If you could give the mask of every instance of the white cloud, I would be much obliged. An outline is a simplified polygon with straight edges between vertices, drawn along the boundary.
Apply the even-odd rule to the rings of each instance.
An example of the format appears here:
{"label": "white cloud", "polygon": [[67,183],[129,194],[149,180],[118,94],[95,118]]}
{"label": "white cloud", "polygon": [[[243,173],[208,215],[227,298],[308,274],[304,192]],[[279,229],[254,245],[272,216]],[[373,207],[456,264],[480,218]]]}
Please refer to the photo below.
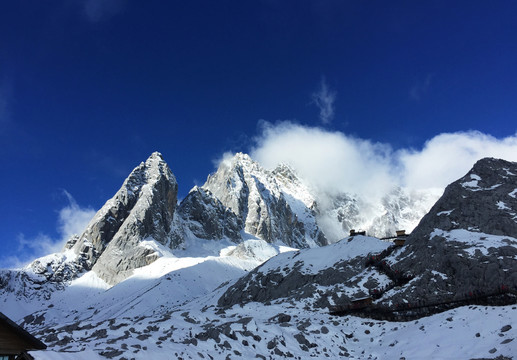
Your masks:
{"label": "white cloud", "polygon": [[[422,204],[428,201],[427,207],[444,190],[445,186],[465,175],[472,167],[476,161],[484,157],[494,157],[517,162],[517,135],[501,139],[475,131],[440,134],[427,141],[421,149],[402,149],[394,150],[388,143],[379,143],[316,127],[309,127],[286,121],[275,124],[263,122],[261,134],[255,139],[255,146],[250,153],[253,158],[267,168],[272,169],[281,163],[290,164],[297,172],[316,192],[320,209],[331,209],[336,195],[343,192],[355,195],[359,201],[362,214],[367,220],[380,215],[379,210],[375,205],[381,197],[385,195],[396,186],[404,187],[412,194],[424,193],[429,196]],[[319,219],[321,227],[330,239],[338,239],[345,235],[341,226],[329,212]]]}
{"label": "white cloud", "polygon": [[222,163],[229,165],[234,155],[234,153],[227,151],[226,151],[218,158],[213,159],[212,162],[213,165],[216,170]]}
{"label": "white cloud", "polygon": [[476,131],[467,131],[469,132],[445,133],[436,136],[426,142],[422,149],[400,150],[397,155],[397,160],[403,168],[404,179],[403,184],[411,188],[423,189],[430,188],[442,188],[466,174],[477,160],[486,157],[501,158],[510,161],[517,161],[517,134],[501,139]]}
{"label": "white cloud", "polygon": [[66,190],[62,191],[68,200],[68,204],[59,211],[57,229],[60,237],[56,239],[41,233],[33,238],[28,238],[23,234],[19,234],[17,239],[18,243],[18,254],[15,256],[11,256],[0,259],[0,268],[15,268],[23,266],[36,258],[53,253],[61,251],[67,240],[73,235],[82,233],[95,214],[95,210],[91,208],[81,208],[70,194]]}
{"label": "white cloud", "polygon": [[256,140],[256,146],[252,151],[252,157],[268,168],[273,168],[280,163],[287,163],[297,170],[301,177],[308,180],[315,187],[325,192],[347,191],[360,194],[367,193],[371,195],[382,193],[393,184],[391,165],[392,153],[390,146],[347,136],[340,132],[331,132],[323,129],[303,126],[290,122],[282,122],[275,125],[263,122],[261,135]]}
{"label": "white cloud", "polygon": [[324,124],[329,124],[333,120],[334,116],[334,103],[336,99],[336,94],[334,91],[330,90],[324,78],[321,79],[320,87],[317,92],[313,93],[311,97],[314,104],[318,107],[320,112],[319,117],[320,121]]}
{"label": "white cloud", "polygon": [[281,122],[277,124],[263,123],[262,132],[255,140],[256,145],[252,150],[252,157],[268,168],[273,168],[280,163],[284,162],[293,166],[301,176],[322,191],[332,193],[338,191],[345,191],[368,197],[381,195],[394,185],[407,187],[413,190],[440,189],[466,174],[476,161],[484,157],[502,158],[511,161],[517,161],[517,135],[501,139],[475,131],[440,134],[427,141],[422,149],[403,149],[395,150],[387,143],[378,143],[315,127],[308,127],[289,122]]}

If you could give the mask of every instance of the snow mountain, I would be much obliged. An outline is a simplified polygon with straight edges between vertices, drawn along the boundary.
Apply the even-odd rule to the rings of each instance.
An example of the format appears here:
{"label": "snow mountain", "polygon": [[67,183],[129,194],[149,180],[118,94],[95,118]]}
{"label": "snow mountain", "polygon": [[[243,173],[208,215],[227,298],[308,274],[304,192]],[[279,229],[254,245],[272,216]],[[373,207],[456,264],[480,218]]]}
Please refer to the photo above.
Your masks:
{"label": "snow mountain", "polygon": [[[159,153],[155,153],[132,172],[119,191],[98,212],[82,234],[71,239],[62,252],[38,259],[22,269],[0,271],[0,301],[3,311],[47,344],[49,349],[30,353],[37,359],[143,359],[334,358],[369,359],[414,358],[509,358],[517,352],[517,325],[514,314],[517,285],[517,164],[495,159],[481,159],[467,175],[448,186],[443,195],[401,246],[369,236],[350,236],[329,244],[324,222],[334,219],[342,231],[360,220],[385,232],[388,227],[413,222],[417,216],[409,210],[415,206],[420,212],[429,198],[400,189],[385,196],[383,204],[370,204],[347,193],[335,199],[334,206],[322,203],[310,185],[304,183],[289,166],[282,165],[270,172],[242,153],[224,161],[203,186],[195,188],[177,205],[177,181]],[[373,208],[378,217],[368,218],[361,210]],[[367,306],[356,305],[368,298]]]}

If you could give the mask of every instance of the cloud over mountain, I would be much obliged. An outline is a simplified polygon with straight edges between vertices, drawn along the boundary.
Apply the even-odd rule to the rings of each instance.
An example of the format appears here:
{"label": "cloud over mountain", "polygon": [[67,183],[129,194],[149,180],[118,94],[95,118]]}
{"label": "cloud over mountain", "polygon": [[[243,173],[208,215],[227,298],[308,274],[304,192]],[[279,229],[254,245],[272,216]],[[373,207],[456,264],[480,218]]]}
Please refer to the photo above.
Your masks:
{"label": "cloud over mountain", "polygon": [[396,185],[416,190],[433,189],[442,189],[449,183],[465,174],[478,159],[485,157],[495,157],[517,162],[517,135],[501,139],[476,131],[439,134],[427,141],[421,149],[395,149],[387,143],[379,143],[351,136],[338,131],[330,131],[317,127],[310,127],[286,121],[275,124],[264,122],[259,136],[255,137],[255,145],[251,152],[252,157],[268,168],[273,168],[278,164],[283,162],[292,165],[302,177],[321,190],[332,193],[344,191],[366,196],[373,196],[384,193],[389,188]]}

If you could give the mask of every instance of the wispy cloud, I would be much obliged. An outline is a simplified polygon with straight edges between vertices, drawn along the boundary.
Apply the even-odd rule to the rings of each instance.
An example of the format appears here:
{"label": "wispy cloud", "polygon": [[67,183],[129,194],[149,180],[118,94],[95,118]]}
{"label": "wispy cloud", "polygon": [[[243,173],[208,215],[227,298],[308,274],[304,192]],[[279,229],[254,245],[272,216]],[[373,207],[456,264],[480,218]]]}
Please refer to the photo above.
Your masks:
{"label": "wispy cloud", "polygon": [[1,133],[6,124],[11,121],[11,116],[9,108],[9,104],[11,96],[11,90],[12,88],[10,78],[4,76],[4,77],[0,83],[0,133]]}
{"label": "wispy cloud", "polygon": [[427,93],[432,81],[433,76],[432,74],[428,74],[423,81],[418,81],[411,87],[409,91],[409,95],[410,99],[417,101],[420,101],[423,96]]}
{"label": "wispy cloud", "polygon": [[334,116],[334,103],[336,99],[336,93],[329,88],[324,77],[322,77],[319,89],[311,95],[312,103],[316,105],[319,109],[319,117],[320,121],[324,124],[329,124],[333,120]]}
{"label": "wispy cloud", "polygon": [[125,0],[80,0],[80,4],[84,13],[88,20],[94,23],[106,20],[119,13],[122,11],[125,5]]}
{"label": "wispy cloud", "polygon": [[53,253],[61,251],[67,240],[73,235],[82,233],[95,214],[95,210],[91,208],[84,208],[80,207],[70,193],[63,189],[63,193],[69,203],[58,212],[57,227],[59,237],[55,239],[45,234],[41,233],[34,237],[29,238],[23,233],[19,234],[17,238],[18,244],[18,254],[15,256],[11,256],[0,258],[0,268],[20,268],[36,258]]}
{"label": "wispy cloud", "polygon": [[62,237],[62,242],[63,244],[73,235],[82,233],[91,219],[92,219],[96,212],[95,210],[89,207],[85,208],[80,207],[70,193],[65,190],[62,191],[70,203],[59,211],[58,224],[58,230]]}

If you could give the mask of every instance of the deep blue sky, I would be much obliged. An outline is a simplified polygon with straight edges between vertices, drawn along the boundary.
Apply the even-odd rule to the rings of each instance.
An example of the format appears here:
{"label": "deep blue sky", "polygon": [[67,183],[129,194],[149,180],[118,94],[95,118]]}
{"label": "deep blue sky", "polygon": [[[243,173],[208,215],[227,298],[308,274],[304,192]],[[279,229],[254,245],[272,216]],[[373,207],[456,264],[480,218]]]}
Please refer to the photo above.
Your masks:
{"label": "deep blue sky", "polygon": [[[80,206],[97,209],[115,193],[128,173],[155,150],[162,152],[179,181],[181,197],[195,184],[202,184],[213,168],[213,161],[226,151],[248,151],[257,133],[260,118],[272,122],[289,119],[306,126],[315,126],[401,147],[420,148],[426,140],[440,133],[473,129],[498,137],[515,135],[517,114],[517,3],[510,1],[434,1],[430,2],[342,1],[113,1],[106,5],[102,0],[4,1],[0,6],[0,154],[1,163],[0,246],[5,257],[20,252],[19,234],[30,240],[40,233],[58,239],[56,227],[57,212],[69,202],[62,190],[69,192]],[[336,94],[334,119],[323,125],[311,97],[323,81]]]}

